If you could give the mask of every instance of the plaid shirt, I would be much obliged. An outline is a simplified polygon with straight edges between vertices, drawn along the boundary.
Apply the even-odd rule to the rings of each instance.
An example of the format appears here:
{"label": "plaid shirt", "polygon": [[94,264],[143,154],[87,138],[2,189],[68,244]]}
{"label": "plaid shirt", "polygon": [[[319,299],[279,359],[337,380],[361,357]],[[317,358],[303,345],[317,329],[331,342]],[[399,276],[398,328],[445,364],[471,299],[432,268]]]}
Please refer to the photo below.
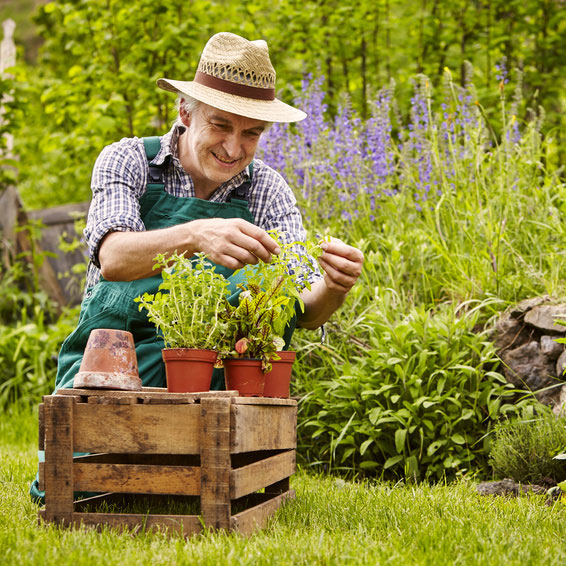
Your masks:
{"label": "plaid shirt", "polygon": [[[97,283],[100,277],[98,256],[99,246],[104,236],[110,231],[142,231],[146,229],[140,215],[139,200],[145,192],[148,181],[148,165],[142,138],[133,137],[121,140],[104,148],[94,166],[91,185],[93,196],[89,211],[85,236],[89,249],[90,262],[88,266],[86,288],[90,287]],[[252,185],[249,195],[248,205],[255,224],[265,230],[278,229],[283,235],[284,242],[305,241],[305,232],[292,190],[279,174],[261,161],[255,158]],[[160,165],[170,155],[170,161],[164,173],[165,192],[177,197],[195,197],[193,182],[189,174],[182,168],[177,153],[178,136],[185,130],[184,126],[175,124],[169,132],[160,138],[161,148],[151,164]],[[222,203],[226,202],[233,189],[241,184],[249,176],[246,169],[216,189],[209,201]],[[314,261],[315,270],[307,278],[312,282],[323,277]]]}

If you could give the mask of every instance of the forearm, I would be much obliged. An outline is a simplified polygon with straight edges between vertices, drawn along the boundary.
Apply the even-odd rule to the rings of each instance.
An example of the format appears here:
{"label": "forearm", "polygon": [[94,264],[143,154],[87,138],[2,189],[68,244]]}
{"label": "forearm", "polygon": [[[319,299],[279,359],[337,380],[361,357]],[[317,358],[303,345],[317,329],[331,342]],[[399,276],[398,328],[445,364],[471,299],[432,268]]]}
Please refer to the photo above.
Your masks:
{"label": "forearm", "polygon": [[297,322],[298,326],[310,329],[316,329],[325,323],[331,316],[343,303],[348,293],[346,292],[330,289],[326,284],[325,280],[321,279],[312,284],[310,290],[305,289],[301,294],[301,298],[304,303],[304,312],[299,314]]}
{"label": "forearm", "polygon": [[194,243],[193,232],[190,226],[184,225],[179,225],[172,227],[148,231],[136,232],[129,231],[121,232],[111,232],[103,239],[99,251],[99,258],[102,276],[109,281],[129,281],[148,277],[156,273],[153,269],[155,257],[160,253],[167,254],[187,252],[190,257],[197,251]]}

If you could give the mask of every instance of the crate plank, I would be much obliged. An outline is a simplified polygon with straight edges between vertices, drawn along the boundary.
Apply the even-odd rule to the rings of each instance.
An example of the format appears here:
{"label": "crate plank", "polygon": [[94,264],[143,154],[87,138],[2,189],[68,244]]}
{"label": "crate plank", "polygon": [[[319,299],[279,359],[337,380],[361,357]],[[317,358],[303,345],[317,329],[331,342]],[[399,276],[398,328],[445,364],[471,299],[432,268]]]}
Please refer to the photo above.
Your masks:
{"label": "crate plank", "polygon": [[206,526],[218,529],[230,529],[230,500],[229,496],[230,466],[230,410],[231,400],[227,398],[212,399],[201,399],[201,427],[200,431],[201,445],[201,512]]}
{"label": "crate plank", "polygon": [[45,398],[44,410],[45,428],[45,454],[44,473],[45,505],[46,519],[53,522],[69,524],[72,520],[73,514],[73,498],[74,494],[72,473],[73,453],[73,434],[72,434],[74,399],[70,397],[63,397],[51,396]]}
{"label": "crate plank", "polygon": [[235,530],[244,535],[250,535],[256,530],[264,527],[268,520],[285,501],[296,498],[294,490],[290,490],[286,492],[269,499],[251,508],[232,516],[231,521],[231,529]]}
{"label": "crate plank", "polygon": [[232,404],[232,417],[231,452],[236,453],[263,450],[292,449],[296,448],[296,431],[297,409],[296,405],[289,406],[285,405],[244,405]]}
{"label": "crate plank", "polygon": [[77,527],[82,524],[88,526],[98,526],[105,525],[111,528],[124,529],[132,530],[135,534],[147,532],[149,530],[164,530],[187,536],[192,534],[196,534],[202,532],[202,525],[197,515],[175,515],[108,513],[74,513],[74,523]]}
{"label": "crate plank", "polygon": [[40,403],[38,409],[38,430],[39,434],[38,439],[38,450],[44,450],[45,425],[44,420],[44,403]]}
{"label": "crate plank", "polygon": [[117,464],[75,463],[73,469],[74,488],[78,491],[109,492],[181,495],[200,495],[200,468],[196,467]]}
{"label": "crate plank", "polygon": [[[200,407],[196,405],[94,405],[86,403],[77,403],[75,407],[74,420],[73,440],[76,451],[81,452],[194,454],[199,452],[199,421]],[[61,396],[60,398],[72,399],[72,397]]]}
{"label": "crate plank", "polygon": [[230,498],[235,499],[259,490],[267,486],[289,477],[295,472],[296,462],[296,455],[295,450],[290,450],[237,469],[230,472]]}

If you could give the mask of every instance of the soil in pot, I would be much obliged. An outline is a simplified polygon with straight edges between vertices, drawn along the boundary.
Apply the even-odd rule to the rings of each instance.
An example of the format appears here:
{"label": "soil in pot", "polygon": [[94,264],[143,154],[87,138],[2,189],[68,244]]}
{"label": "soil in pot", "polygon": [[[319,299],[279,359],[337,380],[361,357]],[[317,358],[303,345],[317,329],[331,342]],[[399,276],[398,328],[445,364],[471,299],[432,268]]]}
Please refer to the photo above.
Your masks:
{"label": "soil in pot", "polygon": [[217,352],[212,350],[204,350],[184,348],[162,349],[162,356],[165,364],[167,385],[167,391],[174,393],[188,393],[209,391],[211,383],[213,367],[217,357]]}
{"label": "soil in pot", "polygon": [[280,358],[280,360],[272,360],[272,370],[265,374],[265,384],[263,396],[268,397],[290,398],[290,383],[292,371],[292,367],[297,353],[293,351],[280,351],[276,353]]}
{"label": "soil in pot", "polygon": [[244,358],[228,358],[223,360],[224,370],[227,390],[237,390],[241,396],[263,396],[265,383],[265,375],[262,370],[260,359]]}

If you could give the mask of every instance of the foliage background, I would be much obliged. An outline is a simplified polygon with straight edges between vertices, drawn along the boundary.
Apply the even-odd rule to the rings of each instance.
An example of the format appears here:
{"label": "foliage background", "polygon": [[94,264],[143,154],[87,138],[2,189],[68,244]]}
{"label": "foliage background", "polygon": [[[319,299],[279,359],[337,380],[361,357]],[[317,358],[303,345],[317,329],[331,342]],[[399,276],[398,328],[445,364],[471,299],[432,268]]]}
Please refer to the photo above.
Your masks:
{"label": "foliage background", "polygon": [[[91,166],[103,146],[124,136],[162,134],[174,119],[172,96],[153,87],[160,76],[191,79],[204,43],[216,31],[231,31],[251,38],[266,37],[279,78],[279,97],[305,107],[311,118],[296,126],[272,128],[262,144],[261,156],[283,173],[294,189],[311,231],[339,235],[366,253],[365,272],[346,305],[327,326],[328,342],[319,345],[310,333],[298,333],[294,342],[302,361],[296,369],[295,393],[302,396],[298,435],[304,464],[327,470],[392,477],[439,479],[469,472],[488,474],[490,431],[500,419],[530,418],[539,410],[534,397],[519,394],[506,384],[490,339],[494,318],[510,304],[541,293],[563,296],[565,187],[563,182],[565,106],[565,3],[561,0],[470,0],[405,2],[394,0],[348,2],[287,0],[244,2],[204,0],[64,0],[42,3],[33,19],[44,43],[36,57],[25,53],[3,90],[13,89],[16,97],[8,115],[19,158],[18,187],[28,208],[88,200]],[[4,403],[19,399],[32,402],[53,383],[55,347],[45,356],[39,344],[58,342],[72,322],[73,310],[60,316],[45,307],[40,311],[21,297],[15,312],[22,308],[35,325],[22,328],[7,319],[2,352],[11,377],[4,380]],[[5,272],[1,284],[10,289],[14,272]],[[39,289],[30,294],[37,305]]]}

